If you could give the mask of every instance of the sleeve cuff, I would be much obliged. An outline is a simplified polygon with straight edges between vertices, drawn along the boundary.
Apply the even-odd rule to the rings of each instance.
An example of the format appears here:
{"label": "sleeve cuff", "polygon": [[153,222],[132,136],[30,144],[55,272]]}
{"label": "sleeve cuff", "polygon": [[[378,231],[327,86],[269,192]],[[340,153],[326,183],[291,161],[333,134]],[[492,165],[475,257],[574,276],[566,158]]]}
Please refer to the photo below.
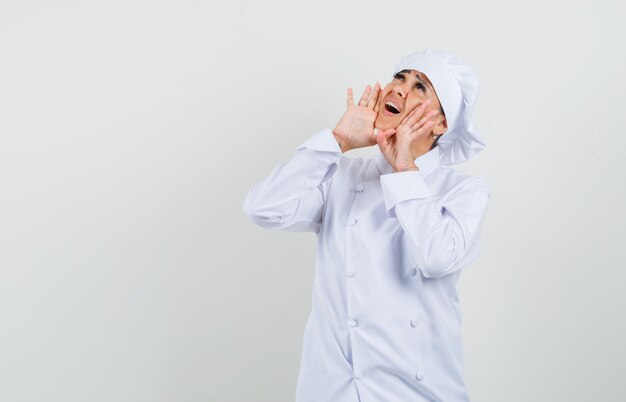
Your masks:
{"label": "sleeve cuff", "polygon": [[393,209],[397,204],[405,200],[426,198],[434,195],[418,171],[406,171],[404,172],[397,172],[380,175],[380,180],[383,193],[386,211],[390,216],[395,217]]}
{"label": "sleeve cuff", "polygon": [[296,148],[296,151],[305,148],[311,149],[319,151],[335,152],[341,154],[341,149],[337,141],[332,133],[332,129],[325,129],[314,135],[308,139]]}

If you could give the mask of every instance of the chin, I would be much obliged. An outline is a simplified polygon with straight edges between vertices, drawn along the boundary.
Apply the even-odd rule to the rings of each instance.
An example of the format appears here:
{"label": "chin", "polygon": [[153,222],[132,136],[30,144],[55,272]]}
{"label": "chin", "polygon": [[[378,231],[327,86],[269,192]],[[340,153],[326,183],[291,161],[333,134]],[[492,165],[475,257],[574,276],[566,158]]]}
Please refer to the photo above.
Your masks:
{"label": "chin", "polygon": [[384,116],[379,115],[376,120],[374,124],[378,129],[383,130],[387,130],[393,128],[397,128],[397,127],[403,119],[393,118],[391,118]]}

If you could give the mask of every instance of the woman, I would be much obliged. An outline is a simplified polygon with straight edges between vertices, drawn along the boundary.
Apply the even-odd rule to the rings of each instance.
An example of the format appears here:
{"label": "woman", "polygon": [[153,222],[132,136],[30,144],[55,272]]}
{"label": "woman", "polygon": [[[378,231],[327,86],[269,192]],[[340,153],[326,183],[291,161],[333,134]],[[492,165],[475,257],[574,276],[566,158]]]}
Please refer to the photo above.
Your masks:
{"label": "woman", "polygon": [[[265,228],[317,232],[317,254],[311,311],[305,329],[300,371],[296,393],[296,402],[470,401],[464,382],[460,307],[455,285],[462,270],[475,261],[481,252],[480,231],[491,191],[484,178],[465,174],[449,166],[468,160],[485,146],[472,125],[472,115],[478,92],[478,82],[474,71],[451,54],[427,49],[404,57],[396,66],[392,81],[383,88],[368,86],[356,106],[349,88],[347,110],[333,130],[325,129],[301,144],[291,159],[275,167],[269,175],[250,189],[244,203],[244,213],[255,223]],[[377,145],[380,152],[370,158],[349,158],[341,155],[349,149]]]}

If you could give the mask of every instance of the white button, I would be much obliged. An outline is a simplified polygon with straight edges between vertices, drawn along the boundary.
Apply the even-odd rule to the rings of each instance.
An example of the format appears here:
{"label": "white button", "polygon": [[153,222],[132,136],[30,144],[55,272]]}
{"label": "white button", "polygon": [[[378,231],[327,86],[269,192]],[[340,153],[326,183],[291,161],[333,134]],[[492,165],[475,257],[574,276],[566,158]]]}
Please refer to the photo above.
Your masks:
{"label": "white button", "polygon": [[351,327],[355,327],[359,324],[358,323],[355,319],[350,319],[348,322],[348,323]]}
{"label": "white button", "polygon": [[363,378],[363,374],[360,370],[355,372],[355,377],[357,380],[361,380]]}
{"label": "white button", "polygon": [[357,219],[355,218],[351,220],[351,222],[350,220],[348,224],[351,226],[353,226],[357,224]]}
{"label": "white button", "polygon": [[353,271],[348,271],[347,273],[347,277],[351,277],[350,278],[355,276],[355,272]]}
{"label": "white button", "polygon": [[417,269],[412,267],[406,269],[406,273],[411,276],[415,276],[417,273]]}
{"label": "white button", "polygon": [[421,371],[417,371],[415,374],[415,378],[419,381],[423,380],[424,376],[423,372]]}
{"label": "white button", "polygon": [[355,188],[358,193],[359,191],[359,193],[363,191],[364,189],[364,188],[363,184],[358,184]]}
{"label": "white button", "polygon": [[418,323],[418,320],[415,318],[413,318],[412,320],[411,318],[410,325],[413,327],[417,327]]}

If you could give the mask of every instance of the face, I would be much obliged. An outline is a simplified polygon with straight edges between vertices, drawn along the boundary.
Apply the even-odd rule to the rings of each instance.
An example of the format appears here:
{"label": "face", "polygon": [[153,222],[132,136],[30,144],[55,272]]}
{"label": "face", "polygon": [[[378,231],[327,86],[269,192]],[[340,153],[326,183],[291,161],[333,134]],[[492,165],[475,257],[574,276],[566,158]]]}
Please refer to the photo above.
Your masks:
{"label": "face", "polygon": [[[425,74],[416,70],[402,70],[394,75],[393,80],[382,89],[378,102],[378,114],[375,123],[376,128],[385,130],[391,128],[396,128],[401,123],[405,116],[427,99],[431,99],[432,103],[428,107],[424,113],[424,115],[433,110],[439,110],[441,106],[432,83],[428,79]],[[447,128],[445,119],[432,127],[433,134],[443,134]]]}

